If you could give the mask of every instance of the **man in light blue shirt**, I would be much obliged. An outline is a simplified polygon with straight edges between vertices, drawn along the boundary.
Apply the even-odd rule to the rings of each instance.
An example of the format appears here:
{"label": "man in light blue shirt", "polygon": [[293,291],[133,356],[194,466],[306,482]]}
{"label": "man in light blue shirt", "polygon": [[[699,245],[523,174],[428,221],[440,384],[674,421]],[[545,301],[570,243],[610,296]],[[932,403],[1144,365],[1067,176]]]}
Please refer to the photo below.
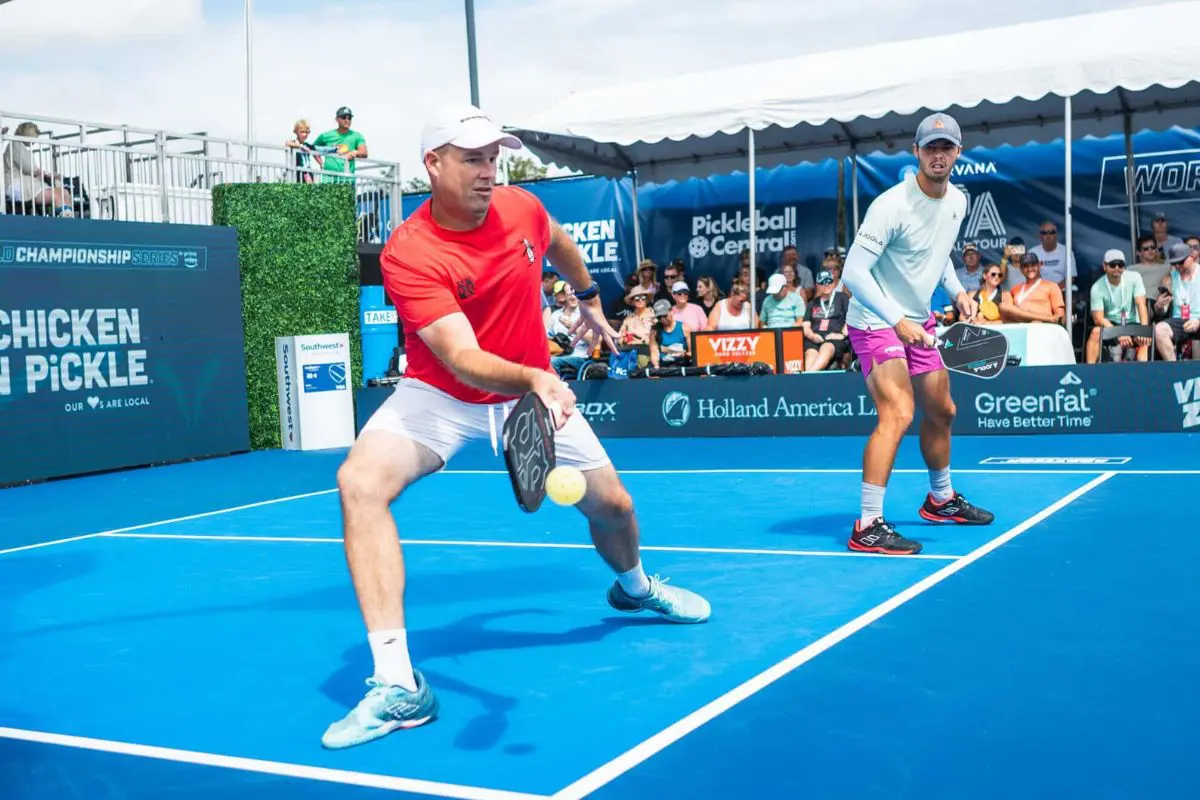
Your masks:
{"label": "man in light blue shirt", "polygon": [[760,318],[763,327],[773,328],[799,327],[802,322],[806,305],[802,298],[788,286],[786,277],[778,271],[768,279],[766,294],[762,304]]}
{"label": "man in light blue shirt", "polygon": [[929,471],[930,491],[918,513],[926,521],[989,525],[993,514],[973,505],[952,487],[949,464],[951,428],[955,412],[948,375],[934,340],[935,321],[930,311],[931,298],[939,283],[953,299],[964,321],[973,320],[979,310],[958,279],[950,255],[967,212],[967,198],[950,180],[954,163],[961,153],[962,138],[959,124],[948,114],[936,113],[925,118],[917,128],[913,149],[919,170],[872,201],[846,260],[842,279],[851,296],[846,328],[878,413],[878,422],[865,451],[860,516],[854,523],[848,546],[851,550],[896,555],[919,554],[922,544],[901,536],[883,516],[884,494],[899,445],[914,415],[914,396],[922,398],[924,417],[920,431],[921,449]]}

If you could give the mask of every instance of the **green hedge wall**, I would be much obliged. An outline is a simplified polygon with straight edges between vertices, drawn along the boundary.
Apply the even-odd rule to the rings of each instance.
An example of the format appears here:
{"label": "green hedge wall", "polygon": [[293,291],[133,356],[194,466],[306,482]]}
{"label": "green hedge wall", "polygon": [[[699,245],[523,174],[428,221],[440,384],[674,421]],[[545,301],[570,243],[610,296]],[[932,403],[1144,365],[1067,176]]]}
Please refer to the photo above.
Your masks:
{"label": "green hedge wall", "polygon": [[351,388],[359,385],[362,372],[355,198],[352,186],[333,184],[222,184],[213,190],[214,224],[238,228],[251,447],[257,449],[280,448],[275,349],[276,336],[348,332],[351,340]]}

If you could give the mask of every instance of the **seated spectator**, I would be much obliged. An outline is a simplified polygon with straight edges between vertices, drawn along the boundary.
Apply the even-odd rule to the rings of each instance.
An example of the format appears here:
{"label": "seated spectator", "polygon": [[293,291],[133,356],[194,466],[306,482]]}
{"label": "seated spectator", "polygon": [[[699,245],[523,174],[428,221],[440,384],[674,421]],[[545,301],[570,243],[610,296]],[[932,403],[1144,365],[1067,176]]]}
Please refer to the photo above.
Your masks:
{"label": "seated spectator", "polygon": [[1200,358],[1200,347],[1195,346],[1195,341],[1200,338],[1200,284],[1195,280],[1197,257],[1186,244],[1181,242],[1172,245],[1168,251],[1168,260],[1172,267],[1170,273],[1163,278],[1156,305],[1161,312],[1169,313],[1168,318],[1155,324],[1155,337],[1159,354],[1164,361],[1175,361],[1181,350],[1190,346],[1192,359]]}
{"label": "seated spectator", "polygon": [[1029,251],[1020,256],[1020,269],[1025,278],[1025,282],[1011,290],[1013,305],[1009,312],[1015,322],[1037,322],[1062,324],[1065,318],[1065,305],[1061,289],[1056,284],[1040,277],[1041,264],[1039,256],[1035,252]]}
{"label": "seated spectator", "polygon": [[1182,240],[1177,236],[1170,234],[1167,214],[1162,211],[1157,211],[1154,216],[1152,222],[1153,236],[1152,238],[1157,248],[1160,262],[1166,262],[1172,247],[1177,244],[1181,244]]}
{"label": "seated spectator", "polygon": [[1057,283],[1061,290],[1065,291],[1068,278],[1074,279],[1078,276],[1074,260],[1058,242],[1058,227],[1054,222],[1044,221],[1039,228],[1040,243],[1028,251],[1038,255],[1042,266],[1042,279]]}
{"label": "seated spectator", "polygon": [[[40,168],[35,161],[29,143],[12,141],[7,149],[0,157],[4,161],[0,173],[5,179],[4,192],[7,205],[16,213],[25,213],[51,216],[74,217],[74,205],[70,193],[63,188],[61,176]],[[13,136],[35,138],[42,134],[39,128],[34,122],[25,122],[17,126]]]}
{"label": "seated spectator", "polygon": [[841,362],[849,351],[849,342],[845,333],[846,318],[849,306],[849,296],[844,292],[834,290],[834,278],[830,270],[820,270],[817,275],[815,297],[808,303],[802,322],[804,330],[805,343],[804,347],[805,371],[819,371],[827,369],[831,364]]}
{"label": "seated spectator", "polygon": [[[1128,271],[1140,275],[1149,292],[1156,293],[1158,288],[1171,270],[1171,266],[1161,252],[1153,235],[1144,235],[1138,237],[1136,241],[1137,251],[1135,255],[1135,263],[1126,267]],[[1155,316],[1159,319],[1165,318],[1165,312],[1163,316]]]}
{"label": "seated spectator", "polygon": [[654,302],[653,311],[656,321],[650,341],[649,359],[651,367],[691,364],[690,354],[691,329],[685,324],[677,320],[672,313],[672,306],[666,299]]}
{"label": "seated spectator", "polygon": [[675,320],[684,324],[688,329],[694,331],[706,329],[708,314],[702,307],[689,301],[689,290],[687,284],[682,281],[676,281],[671,288],[674,304],[671,309],[671,314]]}
{"label": "seated spectator", "polygon": [[724,296],[713,277],[709,276],[703,276],[698,279],[696,288],[698,304],[705,314],[707,319],[717,304]]}
{"label": "seated spectator", "polygon": [[1011,294],[1003,288],[1007,278],[1005,268],[997,264],[989,264],[982,272],[983,285],[971,295],[979,305],[979,315],[975,322],[982,324],[999,324],[1007,321],[1012,304]]}
{"label": "seated spectator", "polygon": [[[1093,283],[1090,292],[1090,309],[1095,326],[1091,331],[1085,346],[1085,359],[1088,364],[1099,363],[1101,353],[1103,328],[1133,324],[1149,325],[1150,321],[1145,290],[1141,275],[1126,271],[1126,258],[1120,250],[1110,249],[1104,254],[1103,267],[1105,276]],[[1126,357],[1134,353],[1137,361],[1147,361],[1150,341],[1148,337],[1121,336],[1109,349],[1113,361],[1130,360]]]}
{"label": "seated spectator", "polygon": [[[643,259],[640,263],[636,274],[638,281],[636,285],[649,291],[650,295],[648,299],[652,298],[657,294],[659,285],[656,280],[657,272],[657,265],[651,259]],[[631,293],[626,295],[626,304],[632,308],[632,298],[635,296]],[[649,311],[648,305],[646,310]]]}
{"label": "seated spectator", "polygon": [[663,277],[663,282],[659,284],[655,293],[654,301],[665,300],[670,304],[674,302],[673,295],[674,291],[673,287],[678,283],[682,281],[682,271],[674,260],[673,262],[664,268]]}
{"label": "seated spectator", "polygon": [[805,305],[811,299],[814,289],[814,282],[811,270],[800,262],[799,250],[793,245],[788,245],[782,251],[779,270],[787,279],[789,288],[798,295]]}
{"label": "seated spectator", "polygon": [[806,307],[803,298],[787,284],[787,279],[783,273],[777,271],[768,281],[765,297],[761,309],[762,326],[769,328],[779,328],[798,327],[802,322]]}
{"label": "seated spectator", "polygon": [[[572,337],[571,330],[580,318],[579,302],[571,286],[564,281],[560,281],[555,285],[556,291],[555,299],[560,307],[551,314],[551,325],[548,331],[550,338],[557,340],[564,348],[568,346]],[[551,367],[562,377],[568,377],[576,374],[589,359],[595,339],[595,333],[590,331],[580,339],[571,352],[552,356]]]}
{"label": "seated spectator", "polygon": [[983,284],[983,272],[980,265],[981,258],[980,253],[976,245],[968,243],[962,247],[961,257],[964,265],[955,271],[966,293],[971,293],[980,289]]}
{"label": "seated spectator", "polygon": [[654,292],[642,284],[633,288],[626,296],[626,302],[632,307],[632,311],[625,318],[618,331],[621,347],[634,348],[646,356],[648,361],[650,337],[655,323],[654,311],[649,304]]}
{"label": "seated spectator", "polygon": [[752,313],[749,302],[749,293],[746,285],[736,281],[731,287],[729,296],[717,302],[709,316],[707,330],[745,330],[758,327],[759,321]]}

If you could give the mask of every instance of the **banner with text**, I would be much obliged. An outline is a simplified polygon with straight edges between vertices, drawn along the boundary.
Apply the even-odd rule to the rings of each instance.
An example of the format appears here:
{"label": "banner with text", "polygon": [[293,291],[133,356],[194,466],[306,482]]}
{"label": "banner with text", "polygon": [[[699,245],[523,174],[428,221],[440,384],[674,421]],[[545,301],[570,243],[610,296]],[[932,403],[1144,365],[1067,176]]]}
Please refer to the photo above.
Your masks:
{"label": "banner with text", "polygon": [[249,450],[246,387],[237,233],[232,228],[6,216],[0,226],[0,454],[0,485],[89,472]]}

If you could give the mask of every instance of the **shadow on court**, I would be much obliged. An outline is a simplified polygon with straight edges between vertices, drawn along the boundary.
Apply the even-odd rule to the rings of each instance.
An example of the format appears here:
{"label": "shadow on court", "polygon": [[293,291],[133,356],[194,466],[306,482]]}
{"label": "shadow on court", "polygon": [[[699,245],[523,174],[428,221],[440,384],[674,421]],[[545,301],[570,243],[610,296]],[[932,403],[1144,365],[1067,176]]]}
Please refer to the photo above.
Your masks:
{"label": "shadow on court", "polygon": [[[500,619],[530,615],[550,616],[554,613],[541,609],[518,609],[507,611],[473,614],[441,628],[410,631],[410,650],[415,666],[423,672],[436,694],[453,693],[472,699],[482,706],[482,713],[469,720],[455,738],[454,746],[461,750],[478,751],[493,749],[509,727],[508,713],[517,707],[519,701],[515,698],[486,690],[428,666],[441,659],[454,659],[480,652],[577,645],[597,642],[624,628],[669,624],[657,617],[609,617],[595,623],[559,632],[500,630],[488,628],[488,624]],[[323,683],[320,689],[329,699],[348,709],[360,702],[365,691],[364,679],[373,672],[373,657],[365,640],[343,652],[344,664]],[[515,755],[533,753],[537,746],[513,744],[505,747],[504,752]]]}

